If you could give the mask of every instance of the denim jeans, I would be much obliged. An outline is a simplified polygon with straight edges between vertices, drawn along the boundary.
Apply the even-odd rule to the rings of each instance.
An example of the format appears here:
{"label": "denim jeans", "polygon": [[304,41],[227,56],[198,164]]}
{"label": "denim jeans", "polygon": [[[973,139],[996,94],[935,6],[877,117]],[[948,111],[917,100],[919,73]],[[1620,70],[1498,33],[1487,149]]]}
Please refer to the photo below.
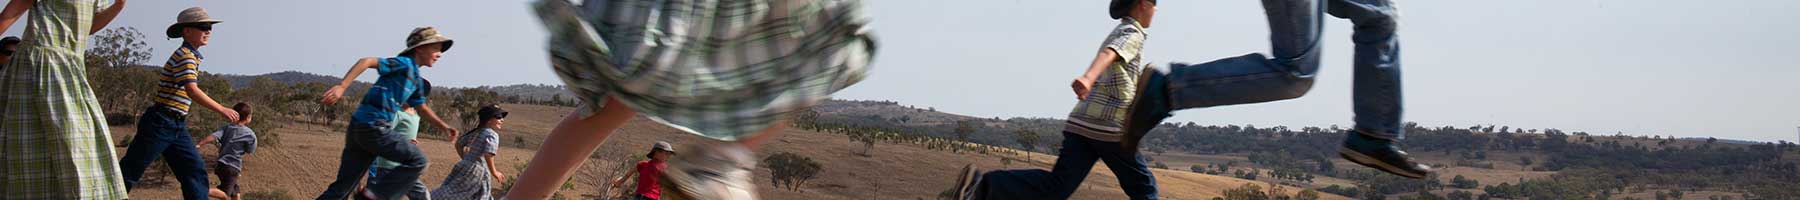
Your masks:
{"label": "denim jeans", "polygon": [[1161,86],[1168,90],[1167,103],[1173,110],[1265,102],[1297,98],[1307,93],[1312,86],[1320,65],[1322,20],[1325,14],[1350,20],[1354,24],[1352,39],[1354,44],[1353,105],[1355,127],[1373,137],[1391,140],[1404,139],[1401,124],[1401,96],[1400,49],[1396,34],[1396,14],[1392,3],[1387,0],[1262,0],[1271,33],[1272,58],[1256,53],[1197,64],[1171,63],[1167,70],[1167,85]]}
{"label": "denim jeans", "polygon": [[385,120],[376,120],[371,122],[351,123],[345,135],[345,147],[342,153],[337,177],[317,199],[323,200],[328,199],[334,200],[343,199],[351,193],[373,163],[376,156],[393,160],[401,164],[390,171],[384,172],[380,178],[364,188],[382,199],[397,199],[405,195],[414,185],[428,162],[424,154],[403,135],[390,132],[392,124]]}
{"label": "denim jeans", "polygon": [[[406,198],[413,200],[430,200],[429,193],[429,188],[421,181],[415,180],[410,189],[406,194]],[[380,180],[383,174],[390,173],[394,169],[381,168],[377,165],[371,165],[369,171],[366,185],[373,185],[376,181]]]}
{"label": "denim jeans", "polygon": [[140,117],[135,135],[126,154],[119,162],[127,189],[133,188],[141,178],[148,166],[161,157],[173,172],[181,186],[183,198],[190,200],[201,200],[208,199],[209,181],[204,168],[204,162],[186,126],[186,118],[167,107],[159,106],[150,106]]}
{"label": "denim jeans", "polygon": [[994,171],[985,173],[978,184],[974,195],[980,199],[1067,199],[1077,190],[1098,160],[1106,163],[1118,179],[1121,188],[1133,200],[1158,199],[1155,179],[1146,164],[1146,160],[1135,153],[1125,151],[1115,142],[1106,142],[1092,139],[1073,133],[1063,132],[1063,143],[1056,161],[1051,171],[1039,169]]}

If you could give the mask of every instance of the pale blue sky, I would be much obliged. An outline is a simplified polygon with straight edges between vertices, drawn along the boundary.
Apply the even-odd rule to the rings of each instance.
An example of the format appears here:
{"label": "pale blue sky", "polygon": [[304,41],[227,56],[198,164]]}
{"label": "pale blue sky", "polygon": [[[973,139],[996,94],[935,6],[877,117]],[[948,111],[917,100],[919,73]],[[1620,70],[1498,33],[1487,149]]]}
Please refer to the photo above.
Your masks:
{"label": "pale blue sky", "polygon": [[[1407,114],[1405,119],[1429,126],[1491,124],[1593,132],[1795,141],[1800,131],[1800,83],[1800,56],[1790,55],[1800,51],[1800,1],[1780,0],[1677,1],[1673,0],[1571,0],[1460,1],[1400,1]],[[870,0],[869,4],[882,45],[872,78],[838,95],[846,99],[892,100],[949,112],[986,117],[1063,117],[1075,100],[1066,86],[1083,68],[1114,21],[1105,17],[1103,0]],[[277,1],[273,0],[209,1],[135,0],[113,26],[135,26],[154,37],[186,6],[204,6],[225,23],[216,26],[214,44],[202,49],[209,58],[202,69],[215,73],[254,74],[293,70],[339,76],[356,57],[392,55],[403,47],[403,37],[412,27],[432,24],[459,41],[438,66],[425,72],[438,84],[452,86],[501,85],[519,83],[560,83],[547,68],[542,49],[544,34],[522,1],[340,0]],[[1267,50],[1266,31],[1258,2],[1249,0],[1162,1],[1146,47],[1146,58],[1159,65],[1171,61],[1197,62]],[[1173,120],[1219,125],[1238,124],[1301,126],[1350,125],[1348,22],[1335,19],[1327,24],[1324,74],[1310,94],[1295,100],[1177,112]],[[169,53],[177,40],[151,39],[158,58]]]}

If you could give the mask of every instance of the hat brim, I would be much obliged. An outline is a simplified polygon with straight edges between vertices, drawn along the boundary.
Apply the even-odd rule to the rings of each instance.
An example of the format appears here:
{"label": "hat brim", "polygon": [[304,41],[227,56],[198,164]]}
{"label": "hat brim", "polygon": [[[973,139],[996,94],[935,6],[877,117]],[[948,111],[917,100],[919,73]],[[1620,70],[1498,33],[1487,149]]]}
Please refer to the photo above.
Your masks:
{"label": "hat brim", "polygon": [[198,24],[215,24],[223,22],[219,20],[209,19],[204,20],[193,22],[186,22],[173,24],[168,27],[165,32],[168,38],[178,38],[182,37],[181,29],[189,25]]}
{"label": "hat brim", "polygon": [[454,45],[454,40],[446,37],[437,37],[415,45],[407,47],[407,48],[397,54],[403,56],[408,55],[415,49],[419,47],[436,43],[443,43],[442,47],[440,51],[446,52]]}

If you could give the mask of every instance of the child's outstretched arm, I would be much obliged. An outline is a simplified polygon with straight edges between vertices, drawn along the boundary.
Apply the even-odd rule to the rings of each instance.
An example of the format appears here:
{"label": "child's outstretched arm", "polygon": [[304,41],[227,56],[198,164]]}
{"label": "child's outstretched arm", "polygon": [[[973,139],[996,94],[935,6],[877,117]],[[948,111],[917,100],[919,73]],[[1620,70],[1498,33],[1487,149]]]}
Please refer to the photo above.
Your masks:
{"label": "child's outstretched arm", "polygon": [[349,70],[338,85],[333,86],[322,95],[321,103],[329,105],[329,104],[333,104],[342,97],[342,94],[349,85],[353,83],[357,76],[364,72],[366,69],[378,67],[378,58],[368,57],[358,60]]}
{"label": "child's outstretched arm", "polygon": [[490,175],[494,177],[494,180],[499,181],[505,181],[505,175],[498,169],[500,168],[495,167],[495,163],[492,158],[497,155],[492,153],[487,153],[482,157],[486,162],[487,167],[490,171]]}
{"label": "child's outstretched arm", "polygon": [[[231,122],[239,122],[240,120],[237,112],[218,103],[211,98],[199,87],[197,82],[190,82],[185,84],[186,91],[190,97],[193,97],[194,103],[200,104],[202,106],[220,113],[223,117]],[[192,65],[191,63],[184,65]]]}
{"label": "child's outstretched arm", "polygon": [[1118,56],[1112,49],[1106,48],[1102,48],[1097,54],[1087,70],[1079,77],[1072,82],[1071,86],[1078,100],[1084,99],[1087,94],[1096,80]]}
{"label": "child's outstretched arm", "polygon": [[415,109],[419,111],[427,121],[431,122],[441,130],[445,130],[445,135],[453,141],[457,138],[458,132],[457,128],[451,126],[435,114],[428,104],[420,104],[415,106]]}
{"label": "child's outstretched arm", "polygon": [[29,9],[35,5],[35,0],[15,0],[7,3],[3,11],[0,11],[0,32],[4,32],[16,22],[18,18],[24,15]]}
{"label": "child's outstretched arm", "polygon": [[113,4],[102,10],[95,13],[92,19],[91,24],[90,34],[99,32],[105,28],[109,23],[115,19],[125,6],[127,0],[114,0]]}
{"label": "child's outstretched arm", "polygon": [[214,135],[219,135],[219,131],[208,135],[195,143],[197,148],[206,144],[213,142],[217,139]]}
{"label": "child's outstretched arm", "polygon": [[634,169],[632,170],[628,170],[628,172],[627,173],[611,182],[611,188],[620,188],[625,180],[629,179],[630,177],[634,177],[638,172],[638,170]]}
{"label": "child's outstretched arm", "polygon": [[548,199],[554,191],[572,175],[574,170],[584,162],[606,138],[636,114],[634,110],[624,105],[618,100],[609,98],[599,111],[587,116],[572,114],[568,115],[552,129],[537,153],[530,161],[525,171],[520,172],[516,184],[507,194],[506,199]]}

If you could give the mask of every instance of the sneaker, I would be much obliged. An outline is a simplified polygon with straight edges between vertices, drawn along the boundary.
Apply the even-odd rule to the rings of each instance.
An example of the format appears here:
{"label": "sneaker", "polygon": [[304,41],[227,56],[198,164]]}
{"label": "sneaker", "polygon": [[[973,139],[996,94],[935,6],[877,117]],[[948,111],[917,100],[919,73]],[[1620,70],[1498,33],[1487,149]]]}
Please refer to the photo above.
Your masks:
{"label": "sneaker", "polygon": [[1139,142],[1153,129],[1160,124],[1167,118],[1171,116],[1166,87],[1167,73],[1151,67],[1143,67],[1137,80],[1136,93],[1131,103],[1127,108],[1127,113],[1124,125],[1124,133],[1119,143],[1125,152],[1130,152],[1134,154],[1138,151]]}
{"label": "sneaker", "polygon": [[751,182],[756,164],[753,153],[741,144],[730,143],[705,146],[689,146],[687,152],[674,156],[662,176],[662,187],[673,192],[665,193],[665,197],[675,197],[670,199],[738,200],[756,200],[755,187]]}
{"label": "sneaker", "polygon": [[1344,144],[1339,151],[1340,156],[1350,161],[1366,167],[1374,168],[1392,174],[1409,178],[1418,179],[1424,178],[1433,171],[1430,166],[1425,165],[1414,162],[1393,140],[1379,138],[1370,136],[1363,133],[1361,129],[1348,131]]}
{"label": "sneaker", "polygon": [[956,195],[952,198],[956,200],[971,200],[976,199],[977,190],[981,181],[982,174],[979,169],[970,164],[963,166],[960,175],[955,186]]}

